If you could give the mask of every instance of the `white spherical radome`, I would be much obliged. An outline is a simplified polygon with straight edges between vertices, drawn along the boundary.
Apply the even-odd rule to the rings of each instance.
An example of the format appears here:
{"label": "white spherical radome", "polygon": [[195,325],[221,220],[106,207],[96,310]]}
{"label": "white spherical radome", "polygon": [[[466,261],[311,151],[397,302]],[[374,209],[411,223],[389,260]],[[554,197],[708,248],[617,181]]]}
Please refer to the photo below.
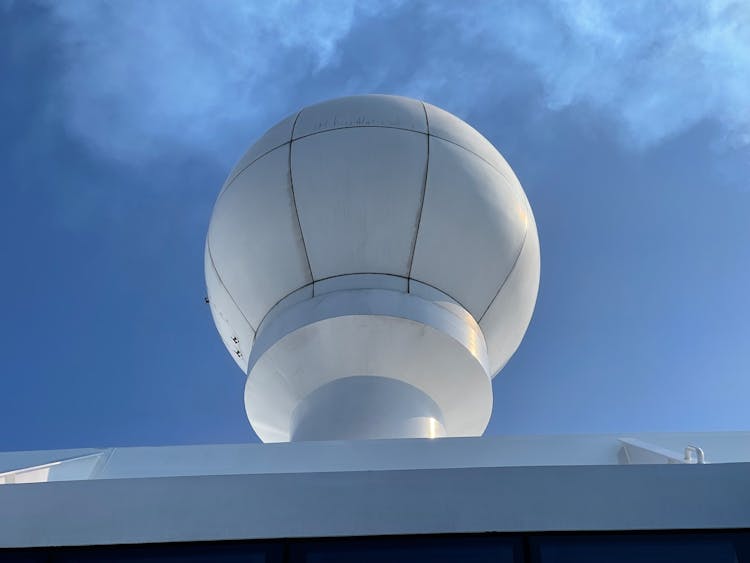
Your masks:
{"label": "white spherical radome", "polygon": [[248,377],[244,396],[248,418],[263,441],[482,435],[492,410],[491,380],[517,349],[532,316],[539,283],[540,262],[538,234],[531,209],[518,179],[502,156],[481,134],[455,116],[428,103],[398,96],[368,95],[336,99],[308,107],[276,124],[248,150],[227,178],[214,207],[205,247],[206,283],[211,312],[224,344]]}

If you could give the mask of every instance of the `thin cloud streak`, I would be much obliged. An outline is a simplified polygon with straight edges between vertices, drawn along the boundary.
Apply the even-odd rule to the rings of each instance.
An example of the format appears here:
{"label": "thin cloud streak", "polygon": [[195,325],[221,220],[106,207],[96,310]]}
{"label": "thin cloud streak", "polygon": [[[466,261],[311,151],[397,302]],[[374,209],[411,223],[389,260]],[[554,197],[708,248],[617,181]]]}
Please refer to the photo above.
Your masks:
{"label": "thin cloud streak", "polygon": [[240,124],[245,132],[250,124],[264,121],[277,108],[284,112],[285,89],[303,75],[316,72],[335,61],[337,43],[348,32],[356,15],[370,13],[356,8],[352,0],[342,0],[321,4],[289,1],[269,3],[228,2],[52,2],[48,5],[57,20],[66,67],[62,88],[65,105],[64,119],[70,132],[104,155],[123,160],[147,161],[161,153],[163,146],[220,151],[226,147],[223,140],[232,141]]}
{"label": "thin cloud streak", "polygon": [[[502,8],[484,3],[474,5],[475,9],[452,8],[450,17],[456,21],[464,35],[508,53],[531,67],[543,85],[548,108],[558,110],[577,103],[589,104],[611,116],[621,126],[626,142],[644,148],[685,131],[705,119],[717,119],[724,128],[727,142],[736,147],[750,146],[750,78],[750,3],[725,0],[701,2],[651,2],[639,1],[616,3],[587,0],[554,1],[541,2],[516,2]],[[433,7],[434,16],[444,13],[444,7]]]}
{"label": "thin cloud streak", "polygon": [[[366,33],[369,20],[396,14],[409,6],[399,2],[358,2],[351,0],[320,4],[290,1],[274,3],[194,2],[58,2],[49,4],[59,24],[62,49],[66,63],[63,87],[66,125],[73,134],[109,158],[150,161],[167,147],[184,147],[220,155],[248,142],[248,129],[260,131],[291,109],[290,101],[305,82],[340,64],[343,46],[350,33]],[[618,128],[623,144],[644,150],[710,119],[720,123],[722,134],[716,145],[721,150],[748,150],[750,138],[750,3],[725,0],[702,2],[631,2],[615,4],[591,0],[543,1],[539,2],[483,3],[425,3],[419,11],[423,20],[414,24],[415,33],[429,29],[442,33],[420,51],[411,53],[407,36],[402,50],[383,50],[391,59],[379,59],[377,67],[356,70],[365,76],[349,82],[372,87],[387,83],[389,69],[404,65],[394,58],[420,57],[416,72],[402,88],[405,93],[446,92],[446,73],[463,68],[460,88],[450,87],[455,108],[469,107],[472,98],[504,95],[486,75],[486,65],[465,62],[473,57],[495,58],[498,68],[510,59],[528,68],[542,86],[547,110],[556,111],[583,103],[606,115]],[[350,89],[343,83],[342,95]]]}

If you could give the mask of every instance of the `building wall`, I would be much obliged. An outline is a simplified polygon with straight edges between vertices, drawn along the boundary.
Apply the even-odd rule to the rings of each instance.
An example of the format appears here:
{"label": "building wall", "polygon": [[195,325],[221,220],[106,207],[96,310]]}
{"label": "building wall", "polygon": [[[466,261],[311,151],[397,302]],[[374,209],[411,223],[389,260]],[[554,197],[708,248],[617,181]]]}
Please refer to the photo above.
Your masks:
{"label": "building wall", "polygon": [[750,529],[750,463],[677,465],[507,467],[201,476],[73,481],[0,486],[0,547],[62,546],[255,539],[506,532]]}

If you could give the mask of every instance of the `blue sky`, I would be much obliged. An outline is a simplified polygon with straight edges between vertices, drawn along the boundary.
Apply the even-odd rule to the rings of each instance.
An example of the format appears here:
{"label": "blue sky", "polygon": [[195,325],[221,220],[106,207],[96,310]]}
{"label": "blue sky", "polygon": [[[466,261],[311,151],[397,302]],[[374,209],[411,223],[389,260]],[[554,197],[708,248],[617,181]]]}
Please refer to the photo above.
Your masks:
{"label": "blue sky", "polygon": [[457,2],[199,2],[190,0],[117,2],[0,0],[0,165],[4,171],[0,217],[2,320],[0,327],[0,450],[120,445],[255,441],[242,407],[244,377],[221,345],[204,302],[203,242],[213,202],[227,172],[252,141],[281,117],[309,103],[348,94],[375,92],[407,95],[431,101],[469,121],[496,145],[517,172],[536,214],[542,249],[542,279],[536,311],[524,343],[494,383],[495,407],[488,434],[750,429],[750,4],[742,1],[608,2],[577,1]]}

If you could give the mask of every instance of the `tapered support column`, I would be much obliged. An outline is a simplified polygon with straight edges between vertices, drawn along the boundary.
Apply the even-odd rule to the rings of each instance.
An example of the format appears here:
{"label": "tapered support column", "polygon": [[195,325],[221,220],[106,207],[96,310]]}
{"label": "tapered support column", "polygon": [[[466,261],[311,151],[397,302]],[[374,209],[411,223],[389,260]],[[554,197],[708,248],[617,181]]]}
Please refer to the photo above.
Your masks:
{"label": "tapered support column", "polygon": [[414,387],[399,380],[376,376],[355,376],[335,380],[315,390],[300,403],[292,415],[291,441],[375,439],[400,438],[435,438],[445,436],[442,412],[435,402],[425,393]]}
{"label": "tapered support column", "polygon": [[487,353],[482,331],[471,316],[459,306],[432,301],[407,293],[377,289],[358,289],[331,292],[272,311],[261,326],[250,359],[245,394],[246,413],[255,431],[264,441],[315,440],[457,436],[477,436],[482,434],[489,420],[492,407],[492,388],[487,366]]}

